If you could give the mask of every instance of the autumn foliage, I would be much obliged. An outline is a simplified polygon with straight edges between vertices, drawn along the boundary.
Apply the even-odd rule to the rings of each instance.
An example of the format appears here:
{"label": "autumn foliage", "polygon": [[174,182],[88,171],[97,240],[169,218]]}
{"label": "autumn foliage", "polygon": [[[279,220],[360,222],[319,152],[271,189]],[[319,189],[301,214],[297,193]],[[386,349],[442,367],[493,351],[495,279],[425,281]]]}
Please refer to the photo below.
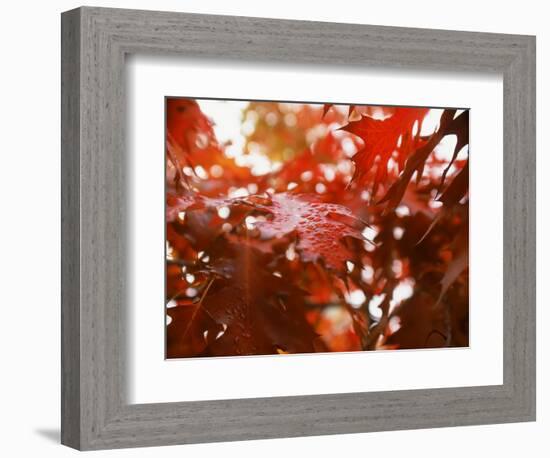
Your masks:
{"label": "autumn foliage", "polygon": [[468,345],[469,328],[468,271],[468,170],[469,114],[468,110],[367,106],[353,106],[251,102],[241,110],[244,140],[241,149],[218,140],[214,123],[201,108],[201,101],[173,97],[166,101],[166,268],[167,358],[423,348]]}

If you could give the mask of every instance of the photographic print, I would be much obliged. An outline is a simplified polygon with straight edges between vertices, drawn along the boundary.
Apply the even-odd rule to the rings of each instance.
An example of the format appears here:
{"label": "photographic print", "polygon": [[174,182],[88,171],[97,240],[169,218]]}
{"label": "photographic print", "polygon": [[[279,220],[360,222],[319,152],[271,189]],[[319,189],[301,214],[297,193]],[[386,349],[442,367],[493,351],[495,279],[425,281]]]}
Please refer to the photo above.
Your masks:
{"label": "photographic print", "polygon": [[462,347],[469,346],[469,110],[460,108],[361,105],[166,97],[165,106],[166,330],[166,358],[242,356]]}

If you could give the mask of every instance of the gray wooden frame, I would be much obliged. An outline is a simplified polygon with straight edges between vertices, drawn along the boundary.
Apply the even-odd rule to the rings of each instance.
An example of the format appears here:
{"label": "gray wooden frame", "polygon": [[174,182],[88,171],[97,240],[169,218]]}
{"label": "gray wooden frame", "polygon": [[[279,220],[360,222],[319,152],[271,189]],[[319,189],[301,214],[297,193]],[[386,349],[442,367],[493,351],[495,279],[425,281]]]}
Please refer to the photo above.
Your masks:
{"label": "gray wooden frame", "polygon": [[[526,421],[535,420],[535,37],[525,36],[418,29],[83,7],[62,14],[62,443],[78,449],[96,449],[299,436]],[[125,223],[126,179],[124,56],[130,53],[147,53],[284,63],[398,67],[500,73],[504,81],[504,385],[490,386],[195,402],[129,405],[125,396]]]}

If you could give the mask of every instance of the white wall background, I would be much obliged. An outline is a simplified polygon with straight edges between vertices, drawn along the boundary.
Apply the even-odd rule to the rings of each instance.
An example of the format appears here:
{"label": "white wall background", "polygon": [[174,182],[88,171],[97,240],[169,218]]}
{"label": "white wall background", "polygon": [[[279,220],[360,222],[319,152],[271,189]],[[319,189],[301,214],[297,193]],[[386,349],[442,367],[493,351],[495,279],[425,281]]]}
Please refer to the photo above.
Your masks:
{"label": "white wall background", "polygon": [[[76,452],[59,445],[60,299],[60,156],[59,152],[60,96],[60,12],[80,5],[73,1],[57,0],[53,2],[10,2],[3,5],[0,21],[0,35],[2,66],[0,73],[0,198],[2,219],[0,226],[0,288],[2,313],[0,323],[1,374],[0,379],[0,450],[3,456],[75,456]],[[484,453],[505,458],[525,455],[544,456],[549,453],[550,401],[547,390],[550,369],[548,329],[550,318],[544,307],[550,297],[543,284],[548,275],[549,244],[543,235],[549,228],[548,214],[543,212],[544,198],[550,195],[550,181],[543,176],[549,165],[548,152],[550,143],[542,128],[550,122],[549,93],[543,82],[550,77],[550,32],[543,2],[535,0],[488,2],[465,0],[450,2],[423,0],[414,1],[364,2],[345,0],[334,2],[280,0],[267,2],[238,0],[161,0],[97,1],[94,5],[103,6],[281,18],[363,23],[509,33],[536,34],[538,51],[538,248],[538,422],[534,423],[274,440],[99,452],[97,456],[211,456],[242,457],[298,455],[325,457],[349,453],[368,455],[449,458]]]}

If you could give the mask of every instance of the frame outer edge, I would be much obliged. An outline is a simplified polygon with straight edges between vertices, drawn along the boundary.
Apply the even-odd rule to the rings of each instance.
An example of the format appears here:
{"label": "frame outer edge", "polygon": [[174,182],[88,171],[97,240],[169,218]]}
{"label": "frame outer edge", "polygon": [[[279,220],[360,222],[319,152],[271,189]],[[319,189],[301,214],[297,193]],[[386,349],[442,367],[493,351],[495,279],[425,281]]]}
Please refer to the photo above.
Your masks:
{"label": "frame outer edge", "polygon": [[525,341],[525,395],[525,417],[527,421],[536,421],[536,290],[536,36],[526,37],[526,49],[523,55],[523,62],[522,81],[524,85],[523,90],[525,99],[522,108],[525,112],[522,119],[522,127],[525,138],[523,148],[525,148],[525,169],[523,177],[527,182],[521,190],[524,197],[524,205],[523,216],[526,220],[525,248],[524,261],[526,265],[525,274],[526,290],[528,294],[525,299],[526,304],[523,316],[526,334]]}
{"label": "frame outer edge", "polygon": [[81,26],[81,18],[80,9],[63,12],[61,18],[61,256],[62,260],[61,267],[61,443],[70,447],[79,449],[81,445],[81,429],[80,324],[80,145],[80,112],[81,102],[80,98]]}
{"label": "frame outer edge", "polygon": [[[228,33],[238,44],[248,36],[259,43],[249,44],[254,58],[271,36],[263,27],[296,26],[296,21],[83,7],[62,15],[62,294],[62,443],[78,449],[96,449],[300,436],[534,420],[535,416],[535,216],[535,56],[534,37],[325,23],[333,37],[352,26],[357,48],[347,49],[343,58],[316,54],[304,60],[315,63],[343,63],[347,60],[411,67],[402,49],[405,38],[418,38],[418,46],[409,47],[420,66],[505,72],[505,142],[510,141],[506,154],[504,183],[512,196],[505,201],[505,247],[512,256],[505,260],[505,333],[504,386],[473,388],[466,403],[475,409],[466,413],[451,393],[469,393],[467,389],[382,394],[378,403],[365,393],[321,396],[324,409],[312,408],[310,397],[202,402],[162,405],[124,406],[123,363],[119,354],[124,340],[112,334],[123,329],[121,312],[108,305],[121,304],[125,294],[116,291],[116,274],[124,272],[117,256],[125,252],[115,229],[122,218],[124,162],[121,139],[112,129],[125,125],[120,106],[113,108],[124,96],[118,59],[128,44],[132,52],[200,52],[204,34],[215,33],[215,40],[206,49],[205,55],[217,58],[223,51],[211,47]],[[304,49],[290,46],[290,50],[277,48],[262,56],[280,61],[301,60]],[[344,401],[350,411],[319,415]],[[310,42],[322,23],[307,23]],[[246,51],[226,46],[233,58],[246,57]],[[455,409],[459,417],[451,419],[442,415],[441,408]],[[409,404],[414,412],[404,419],[398,409]],[[246,36],[237,36],[239,20],[248,25]],[[439,48],[437,56],[427,55],[426,45]],[[389,416],[384,398],[396,401]],[[116,196],[106,194],[114,180],[117,191]],[[356,403],[364,398],[368,413]],[[367,38],[375,44],[360,46]],[[431,412],[421,411],[425,402]],[[275,423],[268,421],[271,415],[278,419]],[[191,21],[191,30],[182,26]],[[290,413],[290,421],[280,422]]]}
{"label": "frame outer edge", "polygon": [[536,261],[536,142],[535,136],[536,102],[536,62],[535,37],[523,37],[521,41],[524,47],[518,50],[515,58],[504,73],[504,230],[504,246],[508,253],[504,260],[504,302],[506,306],[504,312],[504,385],[510,390],[511,404],[509,416],[516,421],[532,421],[536,419]]}
{"label": "frame outer edge", "polygon": [[537,291],[536,287],[537,279],[536,273],[537,267],[536,256],[537,258],[536,243],[536,122],[537,102],[536,95],[537,91],[536,76],[536,62],[537,58],[536,43],[536,37],[533,36],[528,39],[529,44],[528,49],[528,62],[527,93],[532,106],[527,122],[528,131],[531,138],[530,155],[532,159],[532,192],[531,241],[529,251],[527,255],[530,260],[532,269],[531,276],[533,290],[530,307],[532,312],[532,319],[529,324],[529,330],[533,337],[528,342],[528,347],[530,354],[530,365],[528,377],[532,386],[529,398],[531,405],[528,417],[531,421],[537,421],[537,407],[536,403],[537,393],[537,363],[536,340]]}

